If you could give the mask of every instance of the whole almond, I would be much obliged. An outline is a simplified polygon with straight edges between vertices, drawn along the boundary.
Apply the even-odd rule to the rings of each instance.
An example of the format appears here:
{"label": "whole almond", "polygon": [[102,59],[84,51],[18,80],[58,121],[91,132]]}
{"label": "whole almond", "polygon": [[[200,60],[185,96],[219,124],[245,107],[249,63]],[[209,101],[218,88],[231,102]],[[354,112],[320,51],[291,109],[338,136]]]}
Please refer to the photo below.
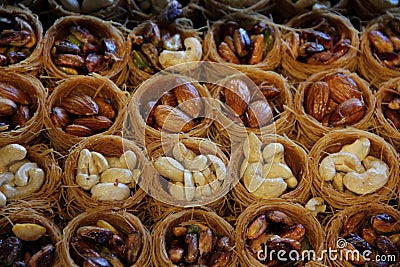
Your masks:
{"label": "whole almond", "polygon": [[274,99],[280,95],[280,90],[275,85],[271,84],[263,84],[259,85],[259,88],[262,93],[266,99],[267,100],[269,101]]}
{"label": "whole almond", "polygon": [[337,107],[331,114],[329,121],[330,126],[336,127],[339,126],[347,126],[355,124],[361,120],[364,116],[366,109],[365,104],[357,98],[352,98],[345,101],[337,106]]}
{"label": "whole almond", "polygon": [[103,131],[111,127],[113,123],[114,122],[104,116],[96,115],[95,116],[91,116],[78,118],[74,120],[73,119],[73,124],[75,124],[82,125],[96,132],[101,131]]}
{"label": "whole almond", "polygon": [[7,98],[18,104],[28,105],[31,103],[31,99],[24,91],[13,86],[8,84],[2,83],[0,81],[0,97]]}
{"label": "whole almond", "polygon": [[395,128],[399,130],[400,128],[400,114],[396,111],[388,109],[384,111],[384,113],[387,119],[392,123]]}
{"label": "whole almond", "polygon": [[160,101],[162,105],[168,105],[172,107],[176,107],[178,104],[178,102],[173,91],[171,90],[166,92],[161,96]]}
{"label": "whole almond", "polygon": [[30,118],[30,114],[29,107],[26,105],[19,105],[17,110],[16,114],[12,116],[12,123],[14,127],[14,128],[19,126],[20,127],[24,127],[27,122],[28,122]]}
{"label": "whole almond", "polygon": [[267,101],[260,100],[254,102],[250,104],[249,108],[245,114],[246,114],[245,119],[245,123],[247,127],[253,128],[262,127],[269,123],[273,118],[273,113]]}
{"label": "whole almond", "polygon": [[67,97],[65,97],[61,103],[61,107],[62,107],[71,114],[85,116],[95,115],[99,113],[99,108],[97,104],[93,99],[93,98],[85,94],[74,94]]}
{"label": "whole almond", "polygon": [[342,73],[336,73],[329,76],[323,80],[328,84],[330,91],[330,96],[333,100],[339,104],[351,98],[356,98],[362,101],[362,93],[359,88],[356,82],[350,77]]}
{"label": "whole almond", "polygon": [[231,79],[225,84],[225,88],[223,90],[224,97],[225,99],[225,103],[239,116],[240,116],[245,112],[247,108],[251,98],[249,89],[246,83],[243,81],[239,79]]}
{"label": "whole almond", "polygon": [[65,127],[65,132],[72,135],[80,137],[86,137],[94,134],[92,130],[86,127],[81,125],[72,124]]}
{"label": "whole almond", "polygon": [[153,126],[154,122],[155,124],[154,113],[155,109],[156,101],[150,101],[145,104],[145,112],[148,113],[148,117],[146,119],[146,124],[150,126]]}
{"label": "whole almond", "polygon": [[98,106],[99,110],[98,114],[102,116],[106,117],[111,120],[115,119],[116,113],[112,104],[112,101],[108,98],[100,97],[96,97],[94,100]]}
{"label": "whole almond", "polygon": [[305,95],[304,104],[305,109],[306,113],[314,117],[317,121],[321,122],[324,116],[327,114],[329,98],[330,94],[330,90],[326,82],[313,82],[308,88]]}
{"label": "whole almond", "polygon": [[66,110],[60,107],[54,107],[51,112],[50,117],[51,120],[56,128],[63,128],[68,125],[71,124],[71,120]]}
{"label": "whole almond", "polygon": [[11,100],[7,98],[0,98],[0,117],[4,117],[11,116],[15,114],[17,110],[17,106],[16,103]]}
{"label": "whole almond", "polygon": [[194,121],[183,112],[176,108],[170,106],[164,105],[158,105],[155,109],[154,113],[154,117],[157,124],[167,131],[176,132],[188,132],[198,124]]}
{"label": "whole almond", "polygon": [[174,92],[180,109],[191,117],[196,118],[199,116],[203,109],[203,103],[199,93],[195,86],[191,83],[181,78],[176,78],[176,83],[181,85],[174,88]]}

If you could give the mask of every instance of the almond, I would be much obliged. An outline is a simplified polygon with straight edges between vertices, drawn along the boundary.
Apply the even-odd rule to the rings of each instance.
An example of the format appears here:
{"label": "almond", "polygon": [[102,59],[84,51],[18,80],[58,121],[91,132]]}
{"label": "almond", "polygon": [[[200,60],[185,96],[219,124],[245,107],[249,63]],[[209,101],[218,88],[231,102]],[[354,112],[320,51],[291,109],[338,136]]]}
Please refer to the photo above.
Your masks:
{"label": "almond", "polygon": [[339,126],[347,126],[352,125],[360,121],[364,116],[366,109],[365,105],[357,98],[352,98],[345,101],[337,106],[337,107],[331,114],[329,121],[330,126],[336,127]]}
{"label": "almond", "polygon": [[30,118],[30,114],[29,107],[26,105],[19,105],[16,114],[12,116],[12,123],[14,127],[14,128],[18,126],[22,128],[23,127],[24,127],[27,122],[28,122]]}
{"label": "almond", "polygon": [[326,82],[315,82],[310,85],[307,90],[304,101],[305,112],[313,117],[318,121],[321,122],[323,118],[327,113],[329,100],[330,90]]}
{"label": "almond", "polygon": [[174,107],[178,106],[178,102],[173,91],[171,90],[166,92],[161,96],[160,101],[162,105],[168,105],[172,107]]}
{"label": "almond", "polygon": [[184,113],[178,109],[170,106],[164,105],[158,105],[154,111],[154,115],[156,123],[164,129],[168,131],[175,132],[188,132],[198,124],[194,121]]}
{"label": "almond", "polygon": [[109,98],[97,97],[94,99],[99,109],[99,110],[98,114],[102,116],[106,117],[111,120],[112,120],[116,117],[116,113],[112,104],[112,102]]}
{"label": "almond", "polygon": [[154,122],[154,113],[155,109],[156,101],[150,101],[146,103],[145,108],[145,112],[148,113],[148,117],[146,119],[146,124],[150,126],[153,126]]}
{"label": "almond", "polygon": [[62,107],[67,111],[72,114],[77,115],[81,115],[81,116],[85,115],[87,116],[94,115],[98,114],[99,110],[99,108],[97,104],[93,99],[93,98],[85,94],[73,94],[63,99],[61,103],[61,107]]}
{"label": "almond", "polygon": [[65,132],[72,135],[80,137],[86,137],[94,134],[91,129],[90,129],[86,127],[81,125],[72,124],[65,127]]}
{"label": "almond", "polygon": [[356,98],[362,101],[362,93],[359,88],[355,81],[350,77],[342,73],[336,73],[329,76],[323,80],[328,84],[330,91],[330,96],[333,100],[339,104],[351,98]]}
{"label": "almond", "polygon": [[396,111],[392,111],[394,110],[386,109],[384,113],[386,117],[393,125],[396,129],[400,130],[400,114]]}
{"label": "almond", "polygon": [[191,83],[181,78],[176,78],[176,83],[180,85],[173,89],[180,109],[193,118],[197,118],[203,110],[203,103],[199,93],[195,86]]}
{"label": "almond", "polygon": [[17,106],[16,103],[11,100],[7,98],[1,98],[0,96],[0,117],[4,117],[11,116],[15,114],[17,110]]}
{"label": "almond", "polygon": [[31,98],[22,90],[14,87],[8,84],[2,83],[0,81],[0,97],[7,98],[18,104],[29,105],[31,102]]}
{"label": "almond", "polygon": [[249,89],[246,83],[239,79],[231,79],[225,84],[225,88],[223,90],[224,97],[225,99],[225,103],[239,116],[240,116],[245,112],[247,108],[251,98]]}
{"label": "almond", "polygon": [[73,120],[73,124],[81,125],[86,127],[96,132],[101,131],[103,131],[111,127],[113,123],[111,120],[106,117],[98,115],[95,116],[83,117]]}
{"label": "almond", "polygon": [[245,114],[246,114],[245,119],[245,123],[247,127],[253,128],[262,127],[269,123],[273,118],[273,113],[267,101],[258,100],[250,104],[249,108]]}
{"label": "almond", "polygon": [[71,123],[71,120],[66,110],[60,107],[54,107],[51,112],[50,117],[50,118],[52,122],[56,128],[63,128]]}
{"label": "almond", "polygon": [[280,90],[275,85],[271,84],[263,84],[259,85],[259,88],[262,93],[266,99],[267,100],[269,101],[274,99],[280,95]]}

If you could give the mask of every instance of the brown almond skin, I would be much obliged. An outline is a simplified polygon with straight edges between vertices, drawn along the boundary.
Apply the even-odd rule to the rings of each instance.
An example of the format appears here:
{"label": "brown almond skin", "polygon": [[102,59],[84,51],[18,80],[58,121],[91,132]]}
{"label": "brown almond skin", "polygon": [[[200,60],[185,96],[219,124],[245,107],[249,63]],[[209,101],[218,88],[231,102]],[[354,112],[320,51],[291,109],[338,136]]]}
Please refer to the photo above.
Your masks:
{"label": "brown almond skin", "polygon": [[294,225],[289,227],[281,234],[280,235],[281,238],[289,238],[301,242],[304,240],[304,236],[306,231],[303,225],[301,224],[296,224]]}
{"label": "brown almond skin", "polygon": [[66,110],[60,107],[54,107],[51,112],[50,117],[52,121],[56,128],[63,128],[68,125],[72,122]]}
{"label": "brown almond skin", "polygon": [[267,101],[258,100],[250,104],[249,108],[245,114],[245,123],[247,127],[253,128],[262,127],[269,123],[273,118],[273,113]]}
{"label": "brown almond skin", "polygon": [[195,121],[194,121],[184,113],[178,109],[165,105],[159,105],[155,108],[154,115],[155,121],[157,125],[158,125],[163,129],[173,132],[187,132],[197,125]]}
{"label": "brown almond skin", "polygon": [[67,111],[72,114],[76,115],[85,116],[95,115],[99,113],[99,108],[97,104],[93,99],[93,98],[85,94],[75,94],[64,98],[62,102],[61,103],[61,107],[62,107]]}
{"label": "brown almond skin", "polygon": [[17,111],[17,112],[12,118],[12,123],[14,126],[15,127],[19,126],[20,127],[24,127],[27,122],[28,122],[30,118],[30,114],[29,107],[26,105],[19,105]]}
{"label": "brown almond skin", "polygon": [[65,127],[65,131],[66,133],[80,137],[86,137],[94,134],[92,130],[84,126],[75,124],[72,124]]}
{"label": "brown almond skin", "polygon": [[270,84],[261,84],[263,85],[259,85],[259,88],[262,93],[266,99],[267,100],[269,101],[274,99],[280,95],[280,89],[275,86],[276,85]]}
{"label": "brown almond skin", "polygon": [[161,96],[160,101],[162,105],[168,105],[172,107],[176,107],[178,104],[178,102],[173,91],[171,90],[166,92]]}
{"label": "brown almond skin", "polygon": [[328,84],[330,91],[330,96],[333,100],[339,104],[351,98],[356,98],[362,100],[362,93],[359,88],[355,81],[350,77],[342,73],[336,73],[329,76],[323,80]]}
{"label": "brown almond skin", "polygon": [[155,109],[156,101],[150,101],[146,103],[145,111],[149,113],[147,118],[146,119],[146,124],[152,127],[155,122],[154,113]]}
{"label": "brown almond skin", "polygon": [[11,100],[16,103],[20,104],[27,105],[31,103],[31,98],[22,90],[8,84],[2,83],[0,81],[0,97],[7,98]]}
{"label": "brown almond skin", "polygon": [[352,98],[347,100],[339,105],[331,114],[329,121],[330,126],[336,127],[339,126],[347,126],[352,125],[360,121],[364,116],[366,109],[365,105],[357,98]]}
{"label": "brown almond skin", "polygon": [[203,110],[203,103],[200,95],[198,91],[195,86],[191,83],[181,78],[176,78],[176,84],[182,84],[173,89],[180,109],[193,118],[197,118]]}
{"label": "brown almond skin", "polygon": [[260,35],[256,35],[254,42],[252,51],[251,56],[249,60],[249,64],[252,65],[254,65],[260,63],[263,57],[264,43],[264,35],[262,34],[258,34]]}
{"label": "brown almond skin", "polygon": [[239,79],[230,79],[225,85],[225,89],[224,87],[223,92],[225,99],[225,103],[239,116],[241,116],[246,110],[250,102],[250,98],[251,98],[249,89],[246,83]]}
{"label": "brown almond skin", "polygon": [[11,116],[15,114],[17,110],[17,106],[15,102],[7,98],[0,98],[0,117],[6,117]]}
{"label": "brown almond skin", "polygon": [[94,100],[98,106],[99,110],[98,114],[102,116],[106,117],[111,120],[112,120],[116,117],[116,113],[112,104],[112,102],[110,99],[101,97],[96,97]]}
{"label": "brown almond skin", "polygon": [[400,114],[396,111],[388,109],[384,111],[384,113],[386,117],[393,125],[396,129],[400,129]]}
{"label": "brown almond skin", "polygon": [[321,122],[326,114],[327,114],[330,91],[328,84],[325,82],[315,82],[308,87],[305,97],[304,102],[305,112],[313,117],[318,121]]}
{"label": "brown almond skin", "polygon": [[222,41],[218,47],[218,52],[221,57],[227,62],[235,64],[240,64],[239,60],[236,55],[232,50],[227,43],[223,42]]}
{"label": "brown almond skin", "polygon": [[111,120],[106,117],[98,115],[95,116],[85,117],[78,118],[74,120],[73,119],[73,124],[76,124],[84,126],[96,132],[99,131],[103,131],[111,127],[113,123]]}

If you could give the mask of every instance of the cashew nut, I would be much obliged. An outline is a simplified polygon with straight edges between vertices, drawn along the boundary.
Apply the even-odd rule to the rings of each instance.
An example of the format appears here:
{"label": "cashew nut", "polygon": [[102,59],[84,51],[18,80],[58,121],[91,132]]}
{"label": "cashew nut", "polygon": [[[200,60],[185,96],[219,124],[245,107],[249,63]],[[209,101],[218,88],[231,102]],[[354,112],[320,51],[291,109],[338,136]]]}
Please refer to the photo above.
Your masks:
{"label": "cashew nut", "polygon": [[336,174],[336,171],[350,172],[351,171],[361,172],[363,169],[361,162],[356,155],[348,152],[337,152],[339,153],[334,153],[324,158],[321,162],[319,168],[319,173],[325,181],[332,181]]}
{"label": "cashew nut", "polygon": [[276,162],[272,163],[263,165],[262,172],[262,177],[269,178],[280,178],[287,179],[293,177],[293,174],[290,168],[286,165],[282,163],[278,162]]}
{"label": "cashew nut", "polygon": [[10,144],[0,149],[0,172],[5,172],[8,170],[8,166],[15,162],[23,159],[26,157],[27,151],[24,147],[18,144]]}
{"label": "cashew nut", "polygon": [[90,152],[90,157],[87,159],[89,160],[88,163],[88,167],[89,175],[99,175],[99,171],[96,165],[95,166],[94,158],[93,158],[91,153]]}
{"label": "cashew nut", "polygon": [[10,172],[6,172],[1,174],[0,175],[0,186],[2,186],[4,184],[9,184],[14,182],[14,174]]}
{"label": "cashew nut", "polygon": [[208,164],[207,163],[208,160],[206,156],[204,155],[198,155],[193,159],[184,159],[182,163],[185,168],[191,171],[201,171],[207,168]]}
{"label": "cashew nut", "polygon": [[245,172],[247,167],[249,164],[246,158],[245,158],[242,163],[240,169],[240,174],[239,172],[240,178],[242,178]]}
{"label": "cashew nut", "polygon": [[243,181],[245,186],[250,193],[252,193],[257,190],[264,181],[264,178],[262,178],[262,165],[260,162],[256,162],[248,165],[243,176]]}
{"label": "cashew nut", "polygon": [[127,199],[130,195],[130,191],[129,187],[124,184],[120,183],[98,183],[98,184],[92,187],[91,189],[91,193],[93,198],[99,201],[119,201]]}
{"label": "cashew nut", "polygon": [[99,174],[100,174],[109,168],[108,162],[106,158],[100,153],[93,151],[91,152],[91,156],[93,159],[94,165],[96,168]]}
{"label": "cashew nut", "polygon": [[179,64],[184,63],[192,62],[201,60],[203,51],[201,42],[197,38],[189,37],[184,40],[184,45],[186,49],[185,51],[171,51],[165,50],[160,53],[159,57],[159,61],[162,67],[165,68]]}
{"label": "cashew nut", "polygon": [[179,182],[183,183],[184,181],[184,168],[179,162],[174,159],[170,157],[160,157],[155,160],[154,164],[156,169],[159,173],[161,175],[175,182]]}
{"label": "cashew nut", "polygon": [[178,200],[183,201],[187,200],[186,199],[185,194],[185,189],[183,185],[183,183],[178,182],[175,184],[171,182],[168,183],[168,188],[171,196],[172,196]]}
{"label": "cashew nut", "polygon": [[89,174],[89,162],[92,157],[90,151],[87,149],[82,149],[80,152],[78,160],[77,173],[78,174]]}
{"label": "cashew nut", "polygon": [[347,189],[355,193],[360,195],[367,194],[375,192],[384,186],[388,182],[388,177],[384,169],[380,169],[370,168],[363,173],[351,172],[347,173],[343,178],[343,182]]}
{"label": "cashew nut", "polygon": [[2,186],[1,190],[5,194],[7,198],[11,199],[23,197],[31,194],[38,191],[41,187],[44,181],[44,177],[45,177],[44,171],[40,168],[33,168],[28,172],[29,180],[27,185],[25,186],[21,186],[13,187],[7,184]]}
{"label": "cashew nut", "polygon": [[310,211],[311,211],[314,216],[318,216],[316,215],[320,212],[325,212],[326,210],[326,205],[324,205],[324,201],[323,198],[319,197],[315,197],[313,198],[312,198],[306,203],[305,208]]}
{"label": "cashew nut", "polygon": [[181,142],[177,142],[174,146],[172,152],[173,156],[177,161],[182,162],[186,159],[192,160],[193,159],[197,156],[196,155],[193,151],[189,149]]}
{"label": "cashew nut", "polygon": [[203,198],[202,196],[201,187],[195,187],[195,196],[194,198],[198,200]]}
{"label": "cashew nut", "polygon": [[99,183],[99,176],[97,175],[95,175],[81,174],[83,173],[76,175],[76,182],[79,186],[85,190],[89,190],[94,186]]}
{"label": "cashew nut", "polygon": [[100,182],[103,183],[113,183],[115,182],[127,184],[131,183],[133,176],[132,178],[132,173],[130,170],[121,168],[109,168],[101,174],[100,178]]}
{"label": "cashew nut", "polygon": [[141,170],[139,169],[134,169],[132,172],[132,182],[130,183],[134,184],[132,183],[137,182],[141,174]]}
{"label": "cashew nut", "polygon": [[270,143],[264,147],[262,154],[265,162],[268,163],[276,162],[280,162],[285,164],[284,153],[284,146],[280,143]]}
{"label": "cashew nut", "polygon": [[367,156],[369,155],[370,151],[370,143],[369,139],[365,138],[359,138],[351,144],[343,146],[341,150],[341,152],[348,152],[353,154],[357,156],[357,158],[361,161]]}
{"label": "cashew nut", "polygon": [[137,165],[137,158],[136,154],[132,151],[128,150],[123,153],[120,158],[120,168],[123,168],[131,170],[131,171],[135,169]]}
{"label": "cashew nut", "polygon": [[371,156],[367,156],[363,161],[363,163],[366,169],[374,168],[377,169],[381,170],[387,174],[388,174],[388,167],[386,163],[379,159],[375,157]]}
{"label": "cashew nut", "polygon": [[226,167],[223,161],[218,157],[214,155],[210,154],[209,153],[206,157],[208,158],[210,164],[211,170],[213,170],[215,173],[216,178],[219,180],[224,180],[227,174],[226,171],[227,173]]}
{"label": "cashew nut", "polygon": [[0,191],[0,207],[4,207],[6,205],[7,201],[7,199],[5,195]]}
{"label": "cashew nut", "polygon": [[8,169],[9,172],[16,173],[21,166],[26,163],[30,162],[29,160],[25,158],[25,159],[18,161],[10,165]]}
{"label": "cashew nut", "polygon": [[340,173],[338,171],[333,179],[332,184],[333,188],[337,190],[338,191],[343,193],[345,190],[343,182],[343,175]]}
{"label": "cashew nut", "polygon": [[257,197],[265,199],[276,198],[280,196],[285,192],[287,188],[287,184],[285,182],[282,178],[278,178],[270,179],[266,178],[268,179],[263,179],[264,181],[257,190],[253,192],[253,195]]}
{"label": "cashew nut", "polygon": [[119,166],[120,162],[120,158],[116,157],[106,157],[106,160],[107,158],[109,168],[117,167],[121,167]]}
{"label": "cashew nut", "polygon": [[262,147],[262,143],[258,136],[251,132],[246,139],[243,146],[244,155],[250,164],[251,163],[262,161],[262,157],[263,158],[261,149]]}
{"label": "cashew nut", "polygon": [[219,190],[220,188],[220,183],[216,176],[212,173],[208,176],[208,184],[211,188],[213,192],[215,192]]}
{"label": "cashew nut", "polygon": [[198,171],[196,171],[192,173],[196,186],[202,186],[206,184],[207,184],[208,181],[206,179],[202,172]]}
{"label": "cashew nut", "polygon": [[187,170],[185,170],[184,173],[184,179],[185,193],[185,197],[187,201],[191,201],[194,199],[195,195],[195,187],[193,177],[191,172]]}
{"label": "cashew nut", "polygon": [[208,184],[205,185],[198,188],[201,188],[201,192],[202,196],[204,196],[208,197],[212,196],[212,190],[210,185]]}
{"label": "cashew nut", "polygon": [[14,181],[15,185],[20,186],[24,186],[28,184],[28,172],[33,168],[37,168],[37,164],[35,163],[29,162],[24,164],[19,168],[14,177]]}
{"label": "cashew nut", "polygon": [[298,184],[298,181],[296,177],[293,176],[289,178],[284,180],[286,183],[289,189],[290,188],[296,188]]}

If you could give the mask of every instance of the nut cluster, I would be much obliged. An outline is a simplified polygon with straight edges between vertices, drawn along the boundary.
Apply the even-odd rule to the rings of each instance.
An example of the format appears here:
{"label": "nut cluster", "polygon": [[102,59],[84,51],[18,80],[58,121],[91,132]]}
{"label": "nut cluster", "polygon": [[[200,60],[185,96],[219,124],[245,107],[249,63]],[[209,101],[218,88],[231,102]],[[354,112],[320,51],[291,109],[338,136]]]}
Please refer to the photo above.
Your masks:
{"label": "nut cluster", "polygon": [[399,56],[400,48],[400,17],[394,17],[385,25],[381,25],[381,27],[377,29],[371,30],[368,33],[368,38],[370,42],[373,52],[376,56],[386,67],[393,68],[398,68],[400,65],[400,54]]}
{"label": "nut cluster", "polygon": [[16,144],[10,144],[0,149],[0,207],[5,206],[8,199],[15,199],[28,196],[40,190],[45,180],[45,174],[42,168],[38,167],[37,163],[32,162],[26,157],[27,151],[23,146]]}
{"label": "nut cluster", "polygon": [[284,146],[279,143],[271,143],[264,146],[260,140],[255,134],[251,132],[243,145],[243,150],[245,157],[242,163],[240,174],[245,186],[250,193],[260,198],[266,199],[280,197],[288,188],[293,189],[297,187],[298,183],[297,178],[293,175],[292,171],[285,161],[285,155]]}
{"label": "nut cluster", "polygon": [[[264,97],[259,97],[253,96],[247,84],[242,79],[231,79],[226,82],[219,95],[220,101],[226,104],[230,108],[223,113],[236,123],[243,124],[247,127],[254,128],[262,127],[272,122],[274,115],[274,111],[279,111],[279,105],[274,102],[280,95],[280,89],[273,84],[266,81],[257,86]],[[274,104],[274,110],[272,110],[269,104],[270,102]]]}
{"label": "nut cluster", "polygon": [[122,154],[121,157],[106,157],[100,153],[86,149],[82,149],[79,153],[77,174],[75,178],[78,185],[85,190],[90,190],[92,197],[93,198],[99,201],[117,201],[124,200],[130,197],[131,189],[135,187],[137,180],[142,172],[137,167],[137,157],[135,153],[131,151],[127,151]]}
{"label": "nut cluster", "polygon": [[[306,243],[306,229],[302,224],[293,222],[291,218],[286,214],[280,211],[269,211],[264,214],[260,215],[252,221],[249,224],[246,230],[246,247],[253,256],[255,258],[259,261],[268,266],[279,266],[284,263],[286,264],[289,262],[280,262],[277,253],[281,250],[285,250],[287,256],[292,251],[298,251],[297,255],[301,255],[302,243]],[[269,255],[264,255],[266,251]],[[271,251],[275,251],[275,253],[270,253]],[[266,257],[259,257],[263,255]]]}
{"label": "nut cluster", "polygon": [[321,81],[312,83],[306,90],[303,103],[304,103],[305,112],[314,118],[324,126],[333,127],[343,127],[356,124],[363,118],[366,111],[366,107],[364,101],[363,94],[356,82],[349,76],[343,73],[335,73],[326,77]]}
{"label": "nut cluster", "polygon": [[272,48],[275,40],[275,31],[272,27],[261,22],[254,24],[251,28],[247,29],[242,28],[236,21],[228,21],[221,26],[220,36],[214,37],[217,39],[219,55],[226,61],[230,63],[255,65],[261,62]]}
{"label": "nut cluster", "polygon": [[343,32],[335,28],[335,26],[330,23],[328,19],[324,18],[319,18],[300,26],[303,28],[313,28],[311,29],[305,29],[300,31],[299,33],[295,32],[290,32],[288,35],[288,39],[292,54],[298,61],[312,65],[330,64],[346,54],[350,50],[351,41],[343,33]]}
{"label": "nut cluster", "polygon": [[70,253],[76,263],[83,267],[102,267],[125,266],[133,266],[139,257],[142,247],[142,235],[140,231],[134,229],[127,234],[125,234],[105,220],[98,220],[95,226],[82,226],[78,228],[75,234],[71,239],[70,244]]}
{"label": "nut cluster", "polygon": [[191,130],[199,124],[202,118],[198,118],[202,113],[204,109],[204,105],[198,90],[193,84],[182,78],[176,78],[176,83],[180,85],[171,90],[164,93],[158,101],[150,101],[144,106],[148,112],[146,123],[155,129],[160,130],[174,132],[187,132]]}
{"label": "nut cluster", "polygon": [[51,111],[50,117],[55,127],[63,129],[66,133],[80,137],[86,137],[101,132],[105,131],[111,127],[116,116],[116,112],[112,102],[109,98],[101,97],[92,98],[91,96],[84,94],[73,94],[63,98],[60,102],[60,106],[53,107]]}
{"label": "nut cluster", "polygon": [[2,234],[0,236],[0,266],[35,266],[48,267],[53,266],[53,262],[55,257],[56,249],[52,242],[50,237],[47,233],[47,229],[40,225],[32,223],[16,223],[12,228],[12,233]]}
{"label": "nut cluster", "polygon": [[114,0],[99,0],[95,2],[94,2],[90,0],[59,0],[58,2],[62,5],[64,9],[68,10],[73,12],[86,14],[94,12],[98,10],[106,8],[114,4]]}
{"label": "nut cluster", "polygon": [[386,108],[384,105],[383,109],[383,112],[387,120],[389,120],[392,125],[398,130],[400,130],[400,98],[398,95],[390,94],[389,98],[385,98],[386,102],[382,104],[387,104]]}
{"label": "nut cluster", "polygon": [[24,127],[33,115],[34,111],[33,108],[33,104],[31,98],[21,89],[5,83],[0,82],[0,131],[7,131]]}
{"label": "nut cluster", "polygon": [[345,193],[361,195],[377,192],[380,189],[387,183],[389,176],[389,170],[387,164],[380,159],[370,155],[370,141],[366,138],[359,138],[351,144],[344,145],[340,151],[329,155],[320,162],[319,169],[319,173],[324,180],[324,182],[331,182],[333,188],[340,192]]}
{"label": "nut cluster", "polygon": [[[400,224],[395,218],[388,214],[383,213],[374,215],[373,216],[364,211],[352,215],[342,227],[341,237],[347,241],[347,246],[343,250],[354,253],[353,255],[357,255],[360,257],[352,257],[349,261],[356,265],[368,263],[368,260],[364,257],[366,256],[371,259],[382,260],[377,262],[378,266],[390,266],[391,264],[396,265],[400,256]],[[367,250],[371,251],[368,255],[362,253]],[[380,255],[380,257],[375,257],[376,255]],[[385,257],[391,255],[391,257]]]}
{"label": "nut cluster", "polygon": [[191,266],[220,267],[227,266],[231,258],[232,242],[228,236],[220,236],[211,230],[210,227],[198,222],[182,222],[179,226],[173,227],[171,239],[165,244],[168,252],[169,258],[175,265],[180,267]]}
{"label": "nut cluster", "polygon": [[92,72],[99,72],[107,69],[115,62],[121,60],[117,55],[117,45],[113,39],[105,38],[101,38],[92,34],[89,29],[79,25],[69,27],[69,35],[64,39],[55,41],[51,51],[54,64],[62,71],[67,74],[75,75],[82,74],[86,74]]}
{"label": "nut cluster", "polygon": [[183,40],[180,33],[174,33],[166,29],[160,29],[157,24],[151,21],[147,21],[141,33],[132,36],[132,51],[131,56],[136,67],[150,74],[153,74],[161,69],[176,65],[177,64],[195,61],[200,61],[202,58],[202,44],[196,37],[188,37]]}
{"label": "nut cluster", "polygon": [[36,34],[30,23],[20,16],[7,16],[1,15],[0,18],[0,66],[6,66],[6,65],[19,63],[29,57],[33,50],[36,46],[37,42]]}
{"label": "nut cluster", "polygon": [[225,163],[217,156],[210,154],[204,155],[202,154],[198,155],[193,151],[189,149],[181,142],[178,142],[173,146],[172,157],[163,156],[158,158],[154,161],[154,165],[159,174],[170,180],[168,187],[170,195],[179,200],[186,201],[198,200],[210,197],[218,191],[227,174]]}

